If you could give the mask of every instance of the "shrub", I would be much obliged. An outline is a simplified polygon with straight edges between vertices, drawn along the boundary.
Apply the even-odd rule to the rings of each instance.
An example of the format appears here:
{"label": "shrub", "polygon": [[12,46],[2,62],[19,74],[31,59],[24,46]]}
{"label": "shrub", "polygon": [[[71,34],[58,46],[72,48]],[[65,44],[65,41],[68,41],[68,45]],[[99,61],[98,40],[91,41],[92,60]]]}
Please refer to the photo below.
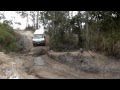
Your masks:
{"label": "shrub", "polygon": [[[73,35],[73,34],[70,35],[66,33],[67,34],[60,34],[56,36],[55,36],[49,40],[52,40],[50,41],[51,49],[55,50],[56,51],[69,51],[77,49],[78,45],[78,41],[77,40]],[[61,35],[61,36],[60,37],[60,35]]]}
{"label": "shrub", "polygon": [[0,23],[0,49],[3,50],[8,51],[6,52],[12,51],[16,51],[17,50],[16,39],[16,35],[12,28],[13,27],[8,26],[10,25]]}

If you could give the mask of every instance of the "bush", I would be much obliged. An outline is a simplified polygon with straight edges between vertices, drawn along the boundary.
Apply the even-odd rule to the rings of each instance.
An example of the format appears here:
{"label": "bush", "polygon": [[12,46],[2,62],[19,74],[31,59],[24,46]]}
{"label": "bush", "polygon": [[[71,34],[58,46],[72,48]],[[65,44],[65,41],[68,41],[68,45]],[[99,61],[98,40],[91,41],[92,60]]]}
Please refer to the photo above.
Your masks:
{"label": "bush", "polygon": [[5,46],[6,51],[11,52],[9,51],[15,52],[13,51],[17,51],[17,46],[15,42],[11,42],[6,48]]}
{"label": "bush", "polygon": [[1,24],[0,22],[0,50],[4,50],[8,52],[11,51],[16,51],[17,50],[16,39],[16,35],[12,28],[11,26],[10,28],[10,26],[6,24]]}
{"label": "bush", "polygon": [[30,30],[35,31],[35,28],[32,26],[28,26],[28,28],[27,26],[25,30]]}
{"label": "bush", "polygon": [[106,55],[113,56],[119,58],[120,54],[119,51],[120,53],[120,46],[119,48],[120,44],[120,34],[119,27],[115,29],[114,28],[110,28],[109,31],[101,31],[103,30],[97,31],[97,29],[95,27],[97,26],[92,27],[94,26],[90,26],[89,31],[89,37],[88,35],[89,41],[88,46],[91,46],[89,48],[90,50],[93,46],[94,48],[94,50],[102,52],[106,54]]}
{"label": "bush", "polygon": [[[52,49],[56,51],[69,51],[77,49],[78,45],[78,41],[77,41],[76,37],[73,36],[73,34],[70,35],[66,33],[67,34],[60,34],[56,36],[55,36],[49,40],[52,40],[50,41],[51,43],[50,42],[51,48]],[[61,35],[61,36],[60,37],[60,35]]]}

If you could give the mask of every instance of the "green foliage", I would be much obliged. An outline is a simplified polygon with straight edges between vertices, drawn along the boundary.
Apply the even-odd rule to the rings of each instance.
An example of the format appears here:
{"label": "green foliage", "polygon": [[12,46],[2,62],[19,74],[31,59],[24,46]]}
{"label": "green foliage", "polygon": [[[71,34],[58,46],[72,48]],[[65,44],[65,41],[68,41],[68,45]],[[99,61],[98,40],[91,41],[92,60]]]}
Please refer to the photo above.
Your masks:
{"label": "green foliage", "polygon": [[30,30],[35,31],[35,30],[34,26],[29,26],[29,24],[27,28],[26,26],[26,30]]}
{"label": "green foliage", "polygon": [[[118,44],[120,41],[120,26],[119,24],[120,20],[119,16],[120,16],[119,12],[107,11],[105,12],[101,11],[97,12],[99,11],[95,12],[92,12],[92,14],[96,19],[98,21],[92,20],[92,21],[89,25],[89,38],[91,43],[89,43],[89,46],[91,46],[90,48],[94,47],[95,50],[101,51],[106,53],[107,55],[120,56],[120,53],[117,52],[120,52],[120,50],[118,46],[119,46]],[[113,15],[114,13],[114,17]]]}
{"label": "green foliage", "polygon": [[10,25],[14,24],[11,22],[13,21],[4,20],[3,23],[4,24],[9,27],[10,27]]}
{"label": "green foliage", "polygon": [[78,36],[78,41],[79,39],[78,44],[79,47],[83,47],[84,45],[84,40],[82,36],[82,31],[81,24],[82,20],[81,22],[82,18],[82,16],[83,15],[79,14],[75,16],[70,20],[70,24],[73,31],[71,32],[77,34]]}
{"label": "green foliage", "polygon": [[17,50],[16,41],[16,37],[15,39],[16,35],[13,30],[10,26],[6,24],[1,24],[0,22],[0,50],[6,50],[7,52],[12,51],[16,51]]}
{"label": "green foliage", "polygon": [[[74,50],[77,49],[77,43],[74,36],[73,35],[68,35],[68,34],[64,35],[64,34],[61,34],[61,35],[57,36],[57,39],[56,36],[55,37],[56,39],[51,39],[52,40],[52,44],[51,44],[52,45],[51,48],[56,51],[71,51],[71,50]],[[62,38],[64,38],[63,40]],[[61,38],[61,37],[63,37]],[[63,36],[62,36],[63,35]],[[56,41],[55,40],[56,40]]]}
{"label": "green foliage", "polygon": [[[51,11],[47,12],[44,12],[44,16],[47,17],[44,19],[51,20],[51,23],[47,23],[50,24],[52,27],[49,28],[50,32],[49,35],[50,33],[50,47],[55,50],[58,51],[65,51],[73,49],[77,48],[76,47],[76,43],[73,41],[75,41],[72,34],[70,30],[71,29],[70,24],[70,19],[66,17],[68,17],[68,12],[66,11]],[[45,23],[46,25],[46,22]]]}
{"label": "green foliage", "polygon": [[[105,52],[108,55],[120,56],[120,35],[120,12],[118,11],[87,11],[83,14],[81,14],[78,10],[78,14],[71,19],[67,17],[69,17],[69,12],[67,11],[45,11],[41,12],[41,20],[42,20],[44,25],[48,25],[49,27],[48,26],[49,31],[48,32],[50,36],[50,47],[53,49],[61,51],[62,50],[69,50],[77,47],[81,47],[89,49],[93,49],[97,51]],[[74,39],[73,34],[77,34],[78,35],[79,43],[75,42],[75,37]],[[81,27],[81,23],[84,22],[85,22],[85,27],[84,31]]]}

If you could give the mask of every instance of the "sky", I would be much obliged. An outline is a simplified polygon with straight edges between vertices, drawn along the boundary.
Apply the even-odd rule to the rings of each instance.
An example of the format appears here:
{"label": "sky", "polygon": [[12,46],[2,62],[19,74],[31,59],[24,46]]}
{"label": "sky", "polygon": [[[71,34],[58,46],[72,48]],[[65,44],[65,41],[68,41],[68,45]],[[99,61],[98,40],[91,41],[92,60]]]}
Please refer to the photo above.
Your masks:
{"label": "sky", "polygon": [[[21,29],[25,29],[26,25],[26,20],[28,19],[24,18],[23,18],[18,14],[14,11],[5,11],[4,16],[5,14],[6,20],[12,20],[13,21],[13,25],[12,25],[14,29],[18,29],[17,28]],[[15,22],[17,22],[21,23],[21,25],[15,24]],[[32,25],[32,21],[29,21],[29,24]]]}
{"label": "sky", "polygon": [[[26,20],[28,19],[24,18],[23,18],[18,14],[14,11],[5,11],[5,13],[4,13],[7,21],[8,20],[12,20],[13,21],[13,25],[12,25],[14,29],[19,29],[17,28],[21,29],[21,30],[26,28]],[[77,14],[77,11],[74,11],[73,14],[73,16]],[[29,25],[32,25],[32,21],[29,20]],[[15,24],[15,22],[17,22],[21,23],[21,25]],[[0,11],[0,12],[4,12],[2,11]]]}

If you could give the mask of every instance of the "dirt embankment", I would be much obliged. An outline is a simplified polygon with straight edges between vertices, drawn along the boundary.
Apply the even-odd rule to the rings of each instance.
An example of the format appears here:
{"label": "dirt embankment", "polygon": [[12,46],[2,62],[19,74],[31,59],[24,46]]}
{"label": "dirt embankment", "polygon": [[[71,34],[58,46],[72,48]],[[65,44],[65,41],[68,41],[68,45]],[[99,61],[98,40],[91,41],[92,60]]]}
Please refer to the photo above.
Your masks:
{"label": "dirt embankment", "polygon": [[32,49],[33,47],[32,41],[33,33],[32,31],[27,31],[17,30],[19,31],[15,31],[19,36],[18,45],[22,48],[20,49],[24,52],[26,52],[30,51],[31,47]]}
{"label": "dirt embankment", "polygon": [[90,52],[85,51],[84,53],[80,53],[79,51],[71,52],[67,53],[69,52],[63,52],[65,53],[50,51],[48,54],[49,56],[59,62],[67,65],[83,72],[86,72],[86,76],[89,72],[89,74],[96,74],[96,77],[99,78],[120,78],[120,62],[119,60],[117,61],[108,57],[107,57],[103,55],[98,54],[94,52],[88,51]]}

